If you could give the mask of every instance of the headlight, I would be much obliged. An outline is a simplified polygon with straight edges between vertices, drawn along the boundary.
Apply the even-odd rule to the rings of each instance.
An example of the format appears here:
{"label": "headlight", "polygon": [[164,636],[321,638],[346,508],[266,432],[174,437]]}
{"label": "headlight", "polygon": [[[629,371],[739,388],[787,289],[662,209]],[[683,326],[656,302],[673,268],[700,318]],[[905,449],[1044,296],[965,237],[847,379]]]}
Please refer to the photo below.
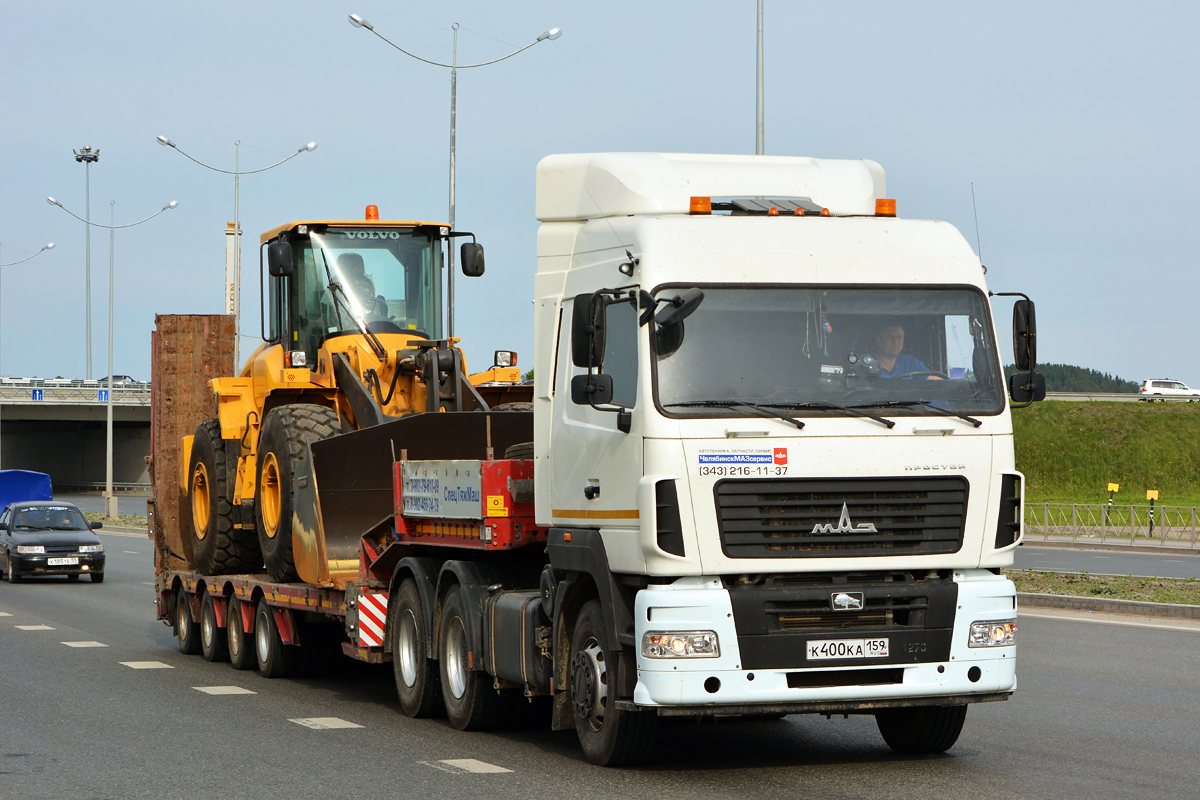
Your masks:
{"label": "headlight", "polygon": [[79,547],[79,553],[100,553],[104,551],[103,545],[97,544],[93,545],[83,545]]}
{"label": "headlight", "polygon": [[1009,646],[1014,645],[1017,628],[1017,620],[1001,620],[997,621],[976,621],[971,624],[968,645],[973,648],[980,647]]}
{"label": "headlight", "polygon": [[45,550],[44,546],[38,545],[19,545],[15,548],[18,554],[32,555],[33,554],[44,554]]}
{"label": "headlight", "polygon": [[674,632],[646,633],[643,638],[641,652],[644,657],[653,658],[684,658],[689,657],[712,658],[720,656],[718,638],[715,632],[707,631],[690,631],[686,632]]}

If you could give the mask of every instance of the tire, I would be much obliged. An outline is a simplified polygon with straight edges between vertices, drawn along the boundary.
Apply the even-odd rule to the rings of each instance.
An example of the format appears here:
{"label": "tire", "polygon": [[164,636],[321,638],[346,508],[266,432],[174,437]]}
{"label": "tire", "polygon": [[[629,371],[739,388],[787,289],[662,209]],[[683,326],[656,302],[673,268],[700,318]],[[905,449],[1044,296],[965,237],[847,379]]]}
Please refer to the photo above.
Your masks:
{"label": "tire", "polygon": [[201,654],[206,661],[213,662],[227,661],[229,657],[225,631],[218,626],[215,610],[215,601],[212,595],[206,592],[202,600],[199,625],[200,631]]}
{"label": "tire", "polygon": [[226,650],[231,665],[234,669],[241,670],[256,668],[255,648],[256,646],[253,634],[246,633],[244,629],[241,610],[242,602],[235,597],[231,597],[228,604],[225,634],[226,634]]}
{"label": "tire", "polygon": [[296,659],[295,646],[283,644],[271,609],[264,599],[260,599],[256,612],[254,640],[257,666],[261,676],[268,678],[281,678],[288,677],[295,672]]}
{"label": "tire", "polygon": [[256,470],[255,506],[258,543],[267,571],[274,580],[283,582],[299,580],[293,560],[292,525],[294,506],[294,472],[296,463],[306,456],[307,445],[340,433],[340,424],[336,411],[322,406],[303,404],[276,407],[266,415],[259,443]]}
{"label": "tire", "polygon": [[68,581],[78,581],[80,577],[80,573],[74,573],[72,574],[68,574],[66,577]]}
{"label": "tire", "polygon": [[103,583],[105,576],[103,572],[94,572],[90,574],[90,578],[92,583]]}
{"label": "tire", "polygon": [[962,730],[967,710],[967,705],[890,709],[875,713],[877,725],[885,741],[892,750],[900,754],[928,754],[945,752],[955,744]]}
{"label": "tire", "polygon": [[512,445],[505,449],[504,459],[521,460],[530,460],[534,458],[534,442],[530,442]]}
{"label": "tire", "polygon": [[200,652],[199,625],[192,619],[190,605],[187,593],[181,589],[176,593],[175,606],[175,631],[179,652],[185,655],[193,655]]}
{"label": "tire", "polygon": [[6,555],[5,575],[9,583],[15,584],[20,582],[22,576],[14,570],[11,559],[11,555]]}
{"label": "tire", "polygon": [[452,586],[445,597],[438,629],[438,665],[443,699],[448,719],[458,730],[486,730],[496,727],[506,720],[507,713],[511,710],[512,692],[500,692],[493,688],[492,677],[483,671],[470,669],[468,658],[469,643],[467,634],[468,626],[465,607],[460,586]]}
{"label": "tire", "polygon": [[426,630],[424,611],[416,584],[410,579],[405,579],[390,599],[387,631],[392,657],[397,694],[403,711],[407,716],[416,718],[434,716],[443,710],[440,672],[436,660],[427,658],[430,631]]}
{"label": "tire", "polygon": [[219,420],[209,420],[198,426],[193,441],[188,476],[188,501],[191,511],[192,550],[197,572],[206,575],[218,575],[245,572],[257,572],[262,562],[254,532],[234,527],[240,520],[240,511],[233,506],[234,486],[236,479],[236,460],[230,458],[220,434]]}
{"label": "tire", "polygon": [[658,719],[654,712],[617,710],[614,706],[616,698],[609,695],[609,687],[618,685],[614,671],[620,668],[618,657],[605,651],[601,642],[604,637],[604,617],[600,600],[593,599],[584,604],[577,617],[572,637],[570,669],[570,695],[578,738],[586,758],[592,763],[603,766],[620,766],[644,762],[653,755]]}
{"label": "tire", "polygon": [[511,402],[497,405],[488,410],[498,412],[522,412],[533,413],[533,402]]}

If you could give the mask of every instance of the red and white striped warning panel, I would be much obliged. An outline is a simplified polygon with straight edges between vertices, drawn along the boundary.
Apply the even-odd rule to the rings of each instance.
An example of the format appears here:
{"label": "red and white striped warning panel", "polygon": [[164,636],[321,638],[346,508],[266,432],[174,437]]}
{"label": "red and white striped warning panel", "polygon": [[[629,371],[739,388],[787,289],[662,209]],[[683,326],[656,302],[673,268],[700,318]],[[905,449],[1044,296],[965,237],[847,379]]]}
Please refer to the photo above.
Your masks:
{"label": "red and white striped warning panel", "polygon": [[388,593],[363,594],[359,598],[358,618],[359,646],[364,647],[377,646],[383,646]]}

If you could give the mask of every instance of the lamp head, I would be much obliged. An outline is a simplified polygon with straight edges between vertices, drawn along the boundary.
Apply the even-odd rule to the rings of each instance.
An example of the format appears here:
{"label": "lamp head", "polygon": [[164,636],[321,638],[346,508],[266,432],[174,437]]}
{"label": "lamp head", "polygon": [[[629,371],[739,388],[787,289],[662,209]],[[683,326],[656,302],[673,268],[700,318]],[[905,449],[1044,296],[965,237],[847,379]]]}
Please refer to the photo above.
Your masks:
{"label": "lamp head", "polygon": [[177,208],[178,202],[173,200],[168,203],[163,209],[166,210]]}
{"label": "lamp head", "polygon": [[52,197],[47,197],[47,202],[52,205],[61,207],[61,203],[51,196]]}
{"label": "lamp head", "polygon": [[317,147],[317,142],[310,142],[301,149],[302,151],[313,152]]}
{"label": "lamp head", "polygon": [[42,249],[45,250],[52,250],[55,246],[54,242],[50,242]]}
{"label": "lamp head", "polygon": [[166,137],[161,135],[155,138],[160,145],[164,146],[175,147],[175,143]]}
{"label": "lamp head", "polygon": [[562,31],[560,28],[556,27],[540,34],[537,39],[538,42],[545,40],[555,40],[561,37]]}
{"label": "lamp head", "polygon": [[369,22],[359,15],[355,14],[351,14],[348,18],[351,25],[358,28],[364,28],[373,31],[373,27]]}

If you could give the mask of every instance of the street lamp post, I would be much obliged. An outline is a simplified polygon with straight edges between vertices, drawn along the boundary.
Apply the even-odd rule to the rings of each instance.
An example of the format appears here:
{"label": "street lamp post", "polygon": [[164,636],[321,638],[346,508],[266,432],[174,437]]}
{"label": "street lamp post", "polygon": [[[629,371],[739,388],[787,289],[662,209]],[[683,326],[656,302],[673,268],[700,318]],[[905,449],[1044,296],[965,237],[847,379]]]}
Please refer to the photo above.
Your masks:
{"label": "street lamp post", "polygon": [[756,117],[756,155],[764,155],[764,79],[763,56],[763,0],[757,0],[757,34]]}
{"label": "street lamp post", "polygon": [[[458,70],[486,66],[506,60],[543,41],[558,39],[562,34],[561,29],[556,27],[542,33],[532,42],[502,57],[474,64],[458,64],[457,57],[458,22],[452,25],[453,33],[452,60],[449,64],[434,61],[416,55],[399,46],[376,31],[371,23],[359,15],[351,14],[348,19],[352,26],[365,29],[404,54],[424,63],[450,69],[451,83],[449,184],[449,226],[454,231],[455,221],[456,154],[456,90]],[[448,247],[447,295],[447,337],[454,336],[454,288],[455,266],[454,247]]]}
{"label": "street lamp post", "polygon": [[[86,377],[89,381],[92,377],[92,333],[91,310],[90,267],[90,232],[91,228],[90,223],[85,229],[85,287],[86,294],[85,305],[86,345]],[[93,150],[89,145],[73,151],[77,162],[85,164],[85,221],[90,222],[90,165],[98,160],[101,152],[99,149]]]}
{"label": "street lamp post", "polygon": [[212,171],[234,176],[234,207],[235,215],[233,235],[235,242],[233,263],[226,265],[225,312],[235,316],[235,366],[240,360],[240,297],[241,277],[240,218],[239,197],[241,176],[263,172],[277,167],[302,153],[314,151],[318,145],[314,142],[310,142],[295,152],[275,163],[259,169],[244,171],[240,171],[240,140],[235,141],[235,170],[231,171],[214,167],[195,158],[179,148],[170,138],[160,135],[156,138],[160,145],[172,148],[190,160]]}
{"label": "street lamp post", "polygon": [[170,202],[154,213],[136,222],[119,226],[115,226],[115,201],[110,202],[110,224],[106,226],[79,217],[52,197],[48,197],[47,202],[60,208],[75,218],[85,222],[88,227],[106,228],[110,230],[110,251],[108,309],[108,370],[106,404],[106,472],[105,517],[110,520],[116,519],[118,514],[118,502],[113,490],[113,386],[114,270],[115,230],[134,227],[141,224],[178,205],[177,201]]}
{"label": "street lamp post", "polygon": [[[38,251],[20,260],[6,264],[0,263],[0,329],[2,329],[2,285],[3,267],[14,266],[28,261],[41,253],[54,248],[54,243],[50,242]],[[2,257],[2,251],[3,243],[0,243],[0,257]],[[2,446],[0,446],[0,461],[2,461]],[[0,370],[1,375],[3,370]]]}

